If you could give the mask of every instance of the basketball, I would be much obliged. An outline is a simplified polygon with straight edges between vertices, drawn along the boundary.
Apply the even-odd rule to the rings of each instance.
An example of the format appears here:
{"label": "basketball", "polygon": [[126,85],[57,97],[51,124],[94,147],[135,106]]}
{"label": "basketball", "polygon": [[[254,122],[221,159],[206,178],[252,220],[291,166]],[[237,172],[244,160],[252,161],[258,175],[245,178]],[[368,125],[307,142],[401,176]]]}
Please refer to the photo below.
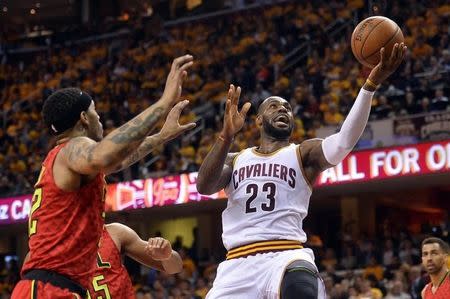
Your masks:
{"label": "basketball", "polygon": [[374,16],[365,19],[358,24],[352,33],[351,44],[352,52],[358,61],[365,66],[372,68],[376,66],[379,62],[380,58],[379,50],[383,47],[385,47],[386,54],[389,57],[393,48],[396,43],[404,42],[404,37],[402,31],[396,23],[390,19],[382,16]]}

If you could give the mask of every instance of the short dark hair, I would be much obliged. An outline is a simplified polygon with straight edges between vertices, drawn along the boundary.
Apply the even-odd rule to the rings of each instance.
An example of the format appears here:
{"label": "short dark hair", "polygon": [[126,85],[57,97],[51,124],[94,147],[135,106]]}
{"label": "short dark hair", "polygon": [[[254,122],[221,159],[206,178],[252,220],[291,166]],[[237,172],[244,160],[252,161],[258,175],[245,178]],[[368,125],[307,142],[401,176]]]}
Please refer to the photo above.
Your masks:
{"label": "short dark hair", "polygon": [[81,111],[86,111],[91,103],[92,99],[89,95],[78,88],[65,88],[56,91],[45,100],[42,110],[43,119],[50,132],[54,134],[60,134],[69,129],[75,126],[75,125],[79,119]]}
{"label": "short dark hair", "polygon": [[449,250],[449,245],[443,240],[439,238],[435,237],[430,237],[423,240],[422,243],[421,247],[423,248],[424,245],[429,244],[437,243],[440,247],[443,252],[447,254],[449,253],[450,249]]}

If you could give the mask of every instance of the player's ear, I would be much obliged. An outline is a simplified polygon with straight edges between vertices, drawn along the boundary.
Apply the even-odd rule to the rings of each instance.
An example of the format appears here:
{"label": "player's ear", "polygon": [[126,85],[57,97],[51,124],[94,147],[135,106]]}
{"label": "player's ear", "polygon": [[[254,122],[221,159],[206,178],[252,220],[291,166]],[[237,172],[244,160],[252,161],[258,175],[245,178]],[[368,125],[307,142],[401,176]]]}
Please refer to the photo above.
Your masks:
{"label": "player's ear", "polygon": [[87,127],[89,122],[88,119],[86,111],[82,111],[80,114],[80,121],[82,125]]}

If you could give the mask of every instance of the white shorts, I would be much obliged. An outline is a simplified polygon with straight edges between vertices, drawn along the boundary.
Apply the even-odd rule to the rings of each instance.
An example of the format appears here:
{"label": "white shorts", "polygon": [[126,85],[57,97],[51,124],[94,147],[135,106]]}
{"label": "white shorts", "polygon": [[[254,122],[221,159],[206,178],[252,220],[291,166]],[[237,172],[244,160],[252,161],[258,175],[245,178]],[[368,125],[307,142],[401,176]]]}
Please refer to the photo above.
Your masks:
{"label": "white shorts", "polygon": [[[261,253],[243,258],[238,258],[224,261],[219,266],[217,270],[217,274],[212,288],[207,295],[205,299],[279,299],[281,283],[286,269],[291,263],[297,260],[304,260],[309,262],[314,265],[314,255],[311,249],[305,248],[278,252]],[[319,299],[326,298],[323,283],[319,278]]]}

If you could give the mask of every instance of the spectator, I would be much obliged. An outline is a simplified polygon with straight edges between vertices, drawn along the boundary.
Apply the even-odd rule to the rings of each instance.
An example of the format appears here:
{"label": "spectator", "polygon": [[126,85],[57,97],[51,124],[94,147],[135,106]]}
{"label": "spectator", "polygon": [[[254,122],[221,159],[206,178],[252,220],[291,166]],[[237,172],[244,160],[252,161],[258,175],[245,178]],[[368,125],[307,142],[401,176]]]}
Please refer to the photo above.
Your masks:
{"label": "spectator", "polygon": [[448,97],[444,96],[444,94],[442,88],[438,88],[435,92],[435,96],[431,101],[431,111],[439,111],[446,110],[449,105],[449,101]]}
{"label": "spectator", "polygon": [[348,245],[347,244],[344,248],[344,255],[341,260],[341,266],[342,268],[347,270],[355,268],[356,264],[356,256],[354,255],[353,248]]}
{"label": "spectator", "polygon": [[398,280],[395,280],[392,284],[392,285],[389,292],[385,298],[386,299],[411,299],[411,296],[408,294],[404,292],[404,287],[402,282]]}
{"label": "spectator", "polygon": [[414,93],[410,91],[408,91],[405,96],[405,103],[404,108],[408,114],[412,115],[413,114],[417,114],[420,110],[420,106],[419,108],[417,102],[416,104]]}
{"label": "spectator", "polygon": [[255,92],[251,95],[251,97],[250,101],[253,107],[253,109],[258,109],[259,106],[262,101],[270,96],[270,93],[266,90],[263,87],[261,83],[257,83],[256,86]]}
{"label": "spectator", "polygon": [[187,254],[188,250],[184,247],[179,250],[180,257],[182,258],[183,264],[183,271],[186,275],[188,277],[192,277],[193,275],[196,271],[196,267],[194,262]]}
{"label": "spectator", "polygon": [[370,276],[370,275],[374,275],[378,282],[379,281],[383,279],[383,273],[384,271],[382,266],[378,264],[378,263],[375,257],[373,256],[371,256],[369,263],[365,268],[364,271],[364,277],[366,278]]}
{"label": "spectator", "polygon": [[207,293],[209,289],[206,284],[206,282],[204,278],[199,278],[197,281],[195,293],[195,295],[203,299],[205,298]]}
{"label": "spectator", "polygon": [[327,248],[325,252],[324,258],[322,259],[321,264],[322,268],[325,269],[330,266],[334,268],[337,264],[337,261],[334,250],[331,248]]}
{"label": "spectator", "polygon": [[328,107],[328,111],[325,111],[324,114],[324,120],[325,124],[330,125],[337,125],[343,122],[344,118],[342,114],[338,111],[337,106],[335,103],[330,103]]}
{"label": "spectator", "polygon": [[424,97],[424,99],[423,97],[421,101],[420,112],[422,113],[426,113],[431,111],[430,105],[430,101],[428,97]]}
{"label": "spectator", "polygon": [[394,251],[394,246],[392,240],[389,239],[385,241],[383,253],[383,266],[387,267],[392,265],[393,261],[393,257],[397,254]]}
{"label": "spectator", "polygon": [[373,111],[371,114],[373,118],[377,119],[381,119],[386,118],[392,113],[392,108],[390,104],[389,104],[386,96],[382,95],[378,98],[378,102]]}
{"label": "spectator", "polygon": [[406,263],[410,265],[414,265],[420,263],[420,253],[418,249],[413,247],[413,243],[409,240],[405,240],[402,247],[404,247],[400,250],[399,255],[400,260],[402,263]]}
{"label": "spectator", "polygon": [[415,40],[415,43],[413,49],[413,54],[415,58],[423,57],[427,58],[429,56],[433,53],[433,49],[430,45],[426,43],[424,37],[420,36]]}

